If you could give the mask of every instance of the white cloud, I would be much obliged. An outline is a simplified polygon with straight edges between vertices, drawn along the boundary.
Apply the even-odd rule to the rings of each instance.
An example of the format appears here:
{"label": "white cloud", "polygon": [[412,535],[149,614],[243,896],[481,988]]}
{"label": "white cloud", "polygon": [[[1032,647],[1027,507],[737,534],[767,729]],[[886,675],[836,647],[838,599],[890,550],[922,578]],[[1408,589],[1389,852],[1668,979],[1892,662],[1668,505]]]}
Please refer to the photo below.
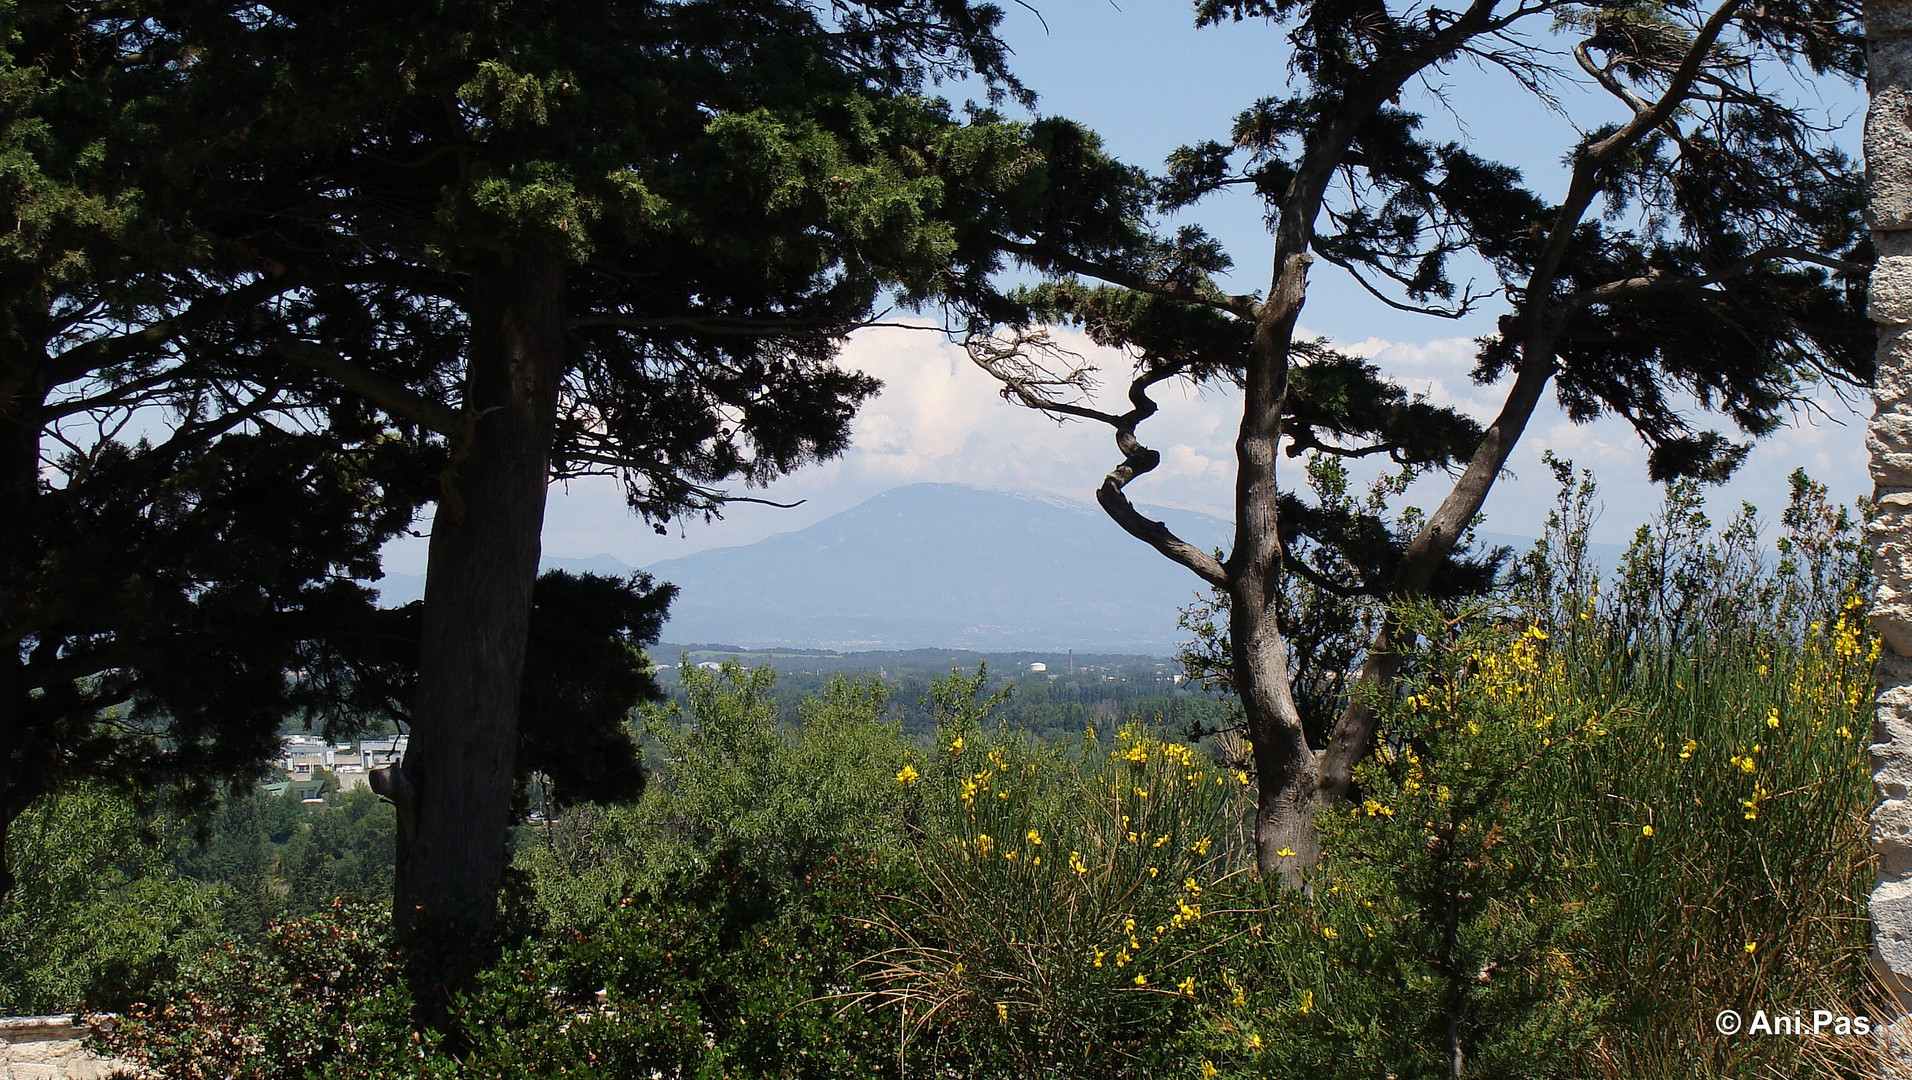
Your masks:
{"label": "white cloud", "polygon": [[[1087,501],[1119,456],[1106,426],[1081,422],[1059,423],[1003,401],[991,379],[969,362],[960,347],[933,332],[886,328],[858,333],[845,348],[842,362],[884,380],[884,391],[858,415],[852,447],[840,459],[808,467],[755,494],[785,502],[805,500],[795,511],[738,504],[720,522],[677,524],[668,538],[657,537],[628,514],[614,481],[593,480],[554,490],[547,518],[546,550],[555,555],[584,556],[606,551],[636,566],[710,547],[741,544],[808,525],[890,488],[916,482],[948,482]],[[1503,533],[1537,535],[1554,500],[1553,482],[1539,455],[1546,449],[1595,470],[1607,510],[1597,527],[1598,540],[1621,540],[1658,508],[1661,493],[1646,480],[1644,450],[1624,420],[1608,417],[1588,425],[1571,424],[1549,398],[1544,402],[1487,504],[1488,529]],[[1239,392],[1172,385],[1156,388],[1161,411],[1142,428],[1142,440],[1162,453],[1162,465],[1130,487],[1136,500],[1231,517],[1235,430],[1239,416]],[[1828,395],[1822,416],[1809,412],[1756,448],[1737,479],[1714,496],[1714,505],[1730,509],[1749,499],[1774,519],[1786,503],[1786,475],[1802,465],[1844,502],[1869,491],[1861,418]],[[1463,337],[1413,343],[1372,338],[1338,347],[1373,360],[1410,390],[1486,421],[1498,410],[1504,387],[1477,387],[1468,379],[1475,343]],[[1066,331],[1062,342],[1102,366],[1102,399],[1122,406],[1129,360]],[[1436,475],[1415,486],[1409,499],[1429,509],[1446,493],[1448,480]],[[422,543],[401,548],[390,565],[399,572],[424,565]],[[1282,459],[1285,476],[1299,478],[1299,463]]]}

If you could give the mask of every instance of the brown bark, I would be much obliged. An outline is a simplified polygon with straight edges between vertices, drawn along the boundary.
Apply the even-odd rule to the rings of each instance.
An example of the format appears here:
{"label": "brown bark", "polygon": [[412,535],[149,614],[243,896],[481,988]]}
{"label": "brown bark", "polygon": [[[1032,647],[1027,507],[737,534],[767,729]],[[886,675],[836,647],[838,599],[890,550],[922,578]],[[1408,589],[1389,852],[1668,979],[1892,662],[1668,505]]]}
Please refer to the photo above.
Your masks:
{"label": "brown bark", "polygon": [[1236,538],[1228,566],[1231,659],[1257,775],[1256,844],[1258,872],[1280,874],[1285,885],[1298,885],[1301,870],[1316,863],[1320,851],[1310,817],[1315,765],[1292,694],[1286,642],[1279,623],[1280,539],[1279,532],[1277,466],[1281,411],[1287,390],[1293,328],[1304,299],[1312,215],[1279,231],[1275,284],[1252,343],[1246,368],[1243,417],[1237,439]]}
{"label": "brown bark", "polygon": [[410,947],[414,994],[427,1017],[439,1016],[447,993],[468,977],[478,959],[475,946],[492,926],[505,866],[521,682],[533,585],[537,574],[555,408],[563,367],[564,262],[555,245],[541,244],[486,258],[472,271],[466,410],[476,418],[445,476],[430,543],[415,710],[400,784],[411,826],[399,844],[394,927]]}

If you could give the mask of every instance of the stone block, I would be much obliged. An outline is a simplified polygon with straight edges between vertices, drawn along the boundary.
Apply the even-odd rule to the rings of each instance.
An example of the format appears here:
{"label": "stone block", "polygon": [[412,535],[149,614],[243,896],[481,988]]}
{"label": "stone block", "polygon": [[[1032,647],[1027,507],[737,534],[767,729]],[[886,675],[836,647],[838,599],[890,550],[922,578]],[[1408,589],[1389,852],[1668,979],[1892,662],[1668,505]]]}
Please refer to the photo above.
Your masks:
{"label": "stone block", "polygon": [[[1868,316],[1876,322],[1897,326],[1912,324],[1912,256],[1897,255],[1880,258],[1875,265],[1870,281],[1868,300]],[[1912,219],[1912,181],[1907,186],[1907,216]],[[1912,151],[1908,151],[1906,167],[1912,170]]]}
{"label": "stone block", "polygon": [[1912,881],[1889,881],[1879,885],[1871,895],[1869,910],[1875,929],[1875,940],[1880,956],[1891,970],[1901,975],[1912,977]]}
{"label": "stone block", "polygon": [[1902,256],[1912,256],[1912,229],[1875,231],[1872,237],[1877,257]]}
{"label": "stone block", "polygon": [[1878,87],[1868,111],[1865,130],[1868,219],[1873,230],[1884,231],[1912,228],[1912,86],[1912,58],[1898,59],[1907,49],[1887,50],[1893,57],[1881,61],[1886,69],[1872,73],[1875,79],[1885,78],[1888,84]]}
{"label": "stone block", "polygon": [[1896,799],[1912,797],[1912,721],[1897,715],[1890,721],[1885,719],[1886,710],[1881,709],[1881,718],[1873,726],[1874,742],[1869,748],[1875,786],[1881,799]]}
{"label": "stone block", "polygon": [[1867,80],[1870,91],[1875,95],[1895,85],[1904,85],[1912,82],[1912,57],[1907,57],[1905,48],[1895,47],[1896,43],[1892,38],[1881,41],[1869,42],[1867,48],[1868,69]]}
{"label": "stone block", "polygon": [[1871,840],[1879,857],[1878,872],[1881,882],[1903,882],[1912,879],[1912,803],[1904,799],[1892,799],[1880,804],[1871,815]]}

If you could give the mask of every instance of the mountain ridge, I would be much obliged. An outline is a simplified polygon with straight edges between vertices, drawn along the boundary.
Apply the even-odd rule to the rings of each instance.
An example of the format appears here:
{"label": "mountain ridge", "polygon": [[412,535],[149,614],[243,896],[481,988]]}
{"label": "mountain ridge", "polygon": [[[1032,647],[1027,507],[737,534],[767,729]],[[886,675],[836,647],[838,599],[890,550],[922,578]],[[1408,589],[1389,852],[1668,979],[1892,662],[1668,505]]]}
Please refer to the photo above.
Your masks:
{"label": "mountain ridge", "polygon": [[[819,648],[840,651],[953,648],[985,652],[1074,649],[1155,656],[1172,655],[1189,635],[1176,624],[1179,610],[1207,592],[1199,578],[1118,529],[1094,503],[981,489],[955,484],[920,483],[891,489],[821,521],[749,544],[710,549],[650,564],[645,571],[680,588],[663,635],[671,641],[720,642],[740,648]],[[1204,548],[1228,547],[1234,526],[1219,516],[1142,505],[1143,513],[1167,520],[1178,535]],[[633,568],[602,553],[586,558],[547,556],[541,568],[623,575]],[[383,603],[403,603],[422,594],[422,575],[389,575],[380,585]],[[1526,549],[1531,538],[1483,533],[1481,543]],[[1595,562],[1612,567],[1620,548],[1596,544]]]}

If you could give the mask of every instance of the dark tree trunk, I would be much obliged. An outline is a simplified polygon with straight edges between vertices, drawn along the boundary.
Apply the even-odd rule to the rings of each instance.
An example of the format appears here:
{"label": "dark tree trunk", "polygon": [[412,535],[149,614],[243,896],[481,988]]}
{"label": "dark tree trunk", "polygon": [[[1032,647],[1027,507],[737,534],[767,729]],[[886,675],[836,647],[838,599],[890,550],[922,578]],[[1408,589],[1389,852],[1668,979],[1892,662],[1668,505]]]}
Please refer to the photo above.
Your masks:
{"label": "dark tree trunk", "polygon": [[45,788],[44,763],[36,763],[25,662],[21,650],[26,629],[20,622],[33,568],[39,482],[39,440],[46,390],[44,372],[38,365],[23,361],[12,346],[0,348],[0,430],[0,613],[0,632],[4,633],[5,649],[0,651],[0,899],[10,892],[15,880],[5,857],[5,842],[10,825]]}
{"label": "dark tree trunk", "polygon": [[414,720],[397,787],[402,819],[410,823],[399,835],[394,926],[407,949],[414,994],[424,1018],[440,1025],[448,994],[471,976],[493,925],[505,865],[522,674],[533,588],[537,572],[556,400],[563,371],[562,328],[564,264],[554,244],[487,258],[472,272],[466,410],[475,420],[446,473],[430,544]]}

